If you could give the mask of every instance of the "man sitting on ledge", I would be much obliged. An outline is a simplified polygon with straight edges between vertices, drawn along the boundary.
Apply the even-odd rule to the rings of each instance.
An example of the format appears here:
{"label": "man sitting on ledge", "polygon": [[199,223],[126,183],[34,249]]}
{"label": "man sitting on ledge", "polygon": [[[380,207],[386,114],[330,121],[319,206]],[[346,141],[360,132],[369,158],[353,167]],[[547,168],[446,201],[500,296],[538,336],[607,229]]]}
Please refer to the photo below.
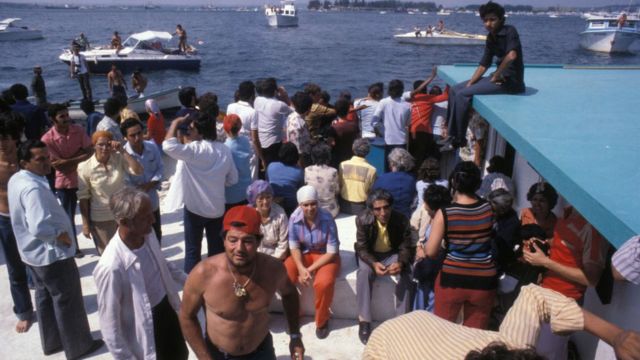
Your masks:
{"label": "man sitting on ledge", "polygon": [[[505,24],[505,9],[500,5],[490,1],[479,8],[479,13],[485,27],[489,32],[487,36],[484,53],[479,65],[472,76],[470,80],[457,84],[450,89],[449,96],[449,104],[447,110],[449,137],[440,142],[443,146],[450,144],[457,147],[464,146],[466,132],[469,120],[468,113],[473,95],[490,94],[517,94],[525,91],[524,76],[524,66],[522,49],[518,33],[515,27]],[[488,77],[482,77],[491,66],[493,57],[497,58],[497,70]]]}
{"label": "man sitting on ledge", "polygon": [[371,311],[371,299],[373,282],[377,276],[391,276],[398,277],[395,291],[396,309],[396,315],[401,315],[407,312],[411,303],[409,292],[411,283],[410,274],[410,266],[413,256],[411,233],[408,218],[401,213],[392,209],[393,201],[392,195],[384,189],[379,189],[372,192],[367,199],[367,209],[356,218],[356,225],[357,229],[355,249],[359,262],[357,274],[356,296],[357,300],[359,317],[359,336],[362,343],[366,344],[371,333],[370,325],[372,320]]}

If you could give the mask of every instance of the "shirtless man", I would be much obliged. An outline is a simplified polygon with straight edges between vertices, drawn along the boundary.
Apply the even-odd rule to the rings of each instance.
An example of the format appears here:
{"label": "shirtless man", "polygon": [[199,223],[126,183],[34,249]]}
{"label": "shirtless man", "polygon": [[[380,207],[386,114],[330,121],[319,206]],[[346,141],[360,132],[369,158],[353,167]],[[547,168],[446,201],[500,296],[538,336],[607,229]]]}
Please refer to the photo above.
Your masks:
{"label": "shirtless man", "polygon": [[179,50],[182,52],[186,53],[187,51],[187,33],[179,23],[176,27],[176,30],[174,34],[178,35],[179,41]]}
{"label": "shirtless man", "polygon": [[[198,359],[203,360],[233,359],[238,356],[244,359],[276,359],[271,335],[268,328],[269,318],[268,310],[271,299],[276,291],[280,292],[291,339],[289,347],[292,359],[303,360],[304,350],[299,329],[299,302],[296,288],[288,279],[282,262],[267,255],[258,253],[257,249],[261,239],[260,230],[260,217],[255,209],[247,206],[238,206],[229,210],[224,217],[223,230],[225,253],[216,255],[198,263],[188,277],[184,288],[183,301],[179,316],[182,332]],[[206,333],[203,338],[197,314],[204,304],[206,315]]]}
{"label": "shirtless man", "polygon": [[142,70],[139,68],[137,69],[136,69],[132,75],[131,81],[132,87],[136,92],[138,95],[138,97],[144,97],[144,92],[146,88],[148,82],[146,77],[142,74]]}
{"label": "shirtless man", "polygon": [[33,306],[27,282],[26,268],[20,257],[10,220],[7,190],[7,185],[10,177],[19,170],[17,156],[17,144],[23,130],[23,125],[15,116],[8,114],[0,115],[0,245],[5,255],[10,286],[10,291],[14,305],[13,309],[18,319],[15,329],[19,334],[28,331],[33,321]]}
{"label": "shirtless man", "polygon": [[126,94],[126,83],[124,77],[122,73],[115,64],[111,64],[111,71],[107,75],[109,90],[112,97],[122,101],[120,103],[126,104],[127,95]]}
{"label": "shirtless man", "polygon": [[116,50],[117,53],[121,48],[122,50],[122,40],[117,31],[116,30],[113,34],[111,41],[111,48]]}

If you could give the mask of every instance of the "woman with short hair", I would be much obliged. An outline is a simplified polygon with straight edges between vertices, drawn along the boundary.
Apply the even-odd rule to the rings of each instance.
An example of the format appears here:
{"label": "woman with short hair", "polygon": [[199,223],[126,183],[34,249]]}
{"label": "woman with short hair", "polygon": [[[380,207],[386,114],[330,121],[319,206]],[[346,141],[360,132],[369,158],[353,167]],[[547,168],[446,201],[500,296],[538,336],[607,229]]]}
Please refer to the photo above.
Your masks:
{"label": "woman with short hair", "polygon": [[542,227],[545,231],[548,240],[549,239],[553,238],[553,233],[557,218],[552,209],[556,206],[558,199],[558,195],[555,189],[548,182],[541,181],[531,186],[527,194],[527,200],[531,203],[531,207],[522,209],[520,215],[520,220],[522,225],[531,224],[536,224]]}
{"label": "woman with short hair", "polygon": [[269,255],[284,261],[288,254],[288,219],[283,208],[277,204],[273,202],[273,190],[267,181],[261,180],[255,180],[247,189],[247,199],[250,205],[256,208],[261,217],[261,232],[263,237],[258,248],[259,252]]}

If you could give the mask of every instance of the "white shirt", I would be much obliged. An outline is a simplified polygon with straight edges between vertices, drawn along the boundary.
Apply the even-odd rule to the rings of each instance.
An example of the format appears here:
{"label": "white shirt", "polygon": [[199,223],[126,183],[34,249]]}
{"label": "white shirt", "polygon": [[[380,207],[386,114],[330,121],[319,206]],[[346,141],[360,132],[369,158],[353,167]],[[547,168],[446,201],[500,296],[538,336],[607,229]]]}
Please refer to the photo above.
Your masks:
{"label": "white shirt", "polygon": [[181,177],[183,183],[175,185],[182,187],[184,205],[191,212],[203,217],[211,219],[223,217],[225,209],[225,187],[237,183],[238,179],[238,173],[232,157],[231,151],[223,143],[207,140],[201,140],[182,145],[175,137],[163,141],[163,149],[167,155],[175,159],[184,161]]}
{"label": "white shirt", "polygon": [[278,142],[282,142],[284,125],[287,117],[293,110],[285,103],[274,98],[269,98],[258,96],[254,101],[254,108],[258,115],[258,132],[260,143],[262,148],[266,148]]}
{"label": "white shirt", "polygon": [[250,131],[258,129],[258,117],[257,113],[251,106],[248,102],[243,101],[239,101],[234,103],[229,104],[226,111],[227,114],[236,114],[241,119],[242,123],[242,128],[238,134],[251,138]]}
{"label": "white shirt", "polygon": [[114,138],[112,139],[120,142],[124,142],[124,139],[119,126],[117,122],[105,114],[101,121],[96,125],[96,131],[107,131],[111,133]]}
{"label": "white shirt", "polygon": [[[94,270],[93,275],[97,289],[98,311],[103,338],[110,352],[114,359],[145,359],[156,360],[152,310],[145,284],[144,273],[147,269],[142,266],[139,259],[122,241],[117,231],[115,236],[111,239]],[[149,248],[160,275],[161,285],[166,292],[169,302],[174,310],[178,313],[180,306],[180,299],[178,293],[184,285],[187,275],[181,270],[175,267],[165,260],[155,237],[148,234],[145,238],[146,244]]]}
{"label": "white shirt", "polygon": [[384,135],[385,145],[401,145],[406,144],[408,127],[410,122],[410,104],[404,101],[400,98],[394,99],[390,97],[386,97],[380,101],[374,113],[373,118],[373,123],[383,122],[385,131]]}
{"label": "white shirt", "polygon": [[360,128],[362,132],[362,137],[375,137],[373,118],[374,113],[379,103],[380,102],[373,99],[367,98],[363,98],[354,100],[354,107],[356,108],[362,105],[366,105],[367,108],[357,111],[360,119]]}
{"label": "white shirt", "polygon": [[72,57],[71,61],[75,66],[76,73],[80,74],[84,74],[88,73],[88,69],[85,56],[81,54],[77,55],[72,55]]}

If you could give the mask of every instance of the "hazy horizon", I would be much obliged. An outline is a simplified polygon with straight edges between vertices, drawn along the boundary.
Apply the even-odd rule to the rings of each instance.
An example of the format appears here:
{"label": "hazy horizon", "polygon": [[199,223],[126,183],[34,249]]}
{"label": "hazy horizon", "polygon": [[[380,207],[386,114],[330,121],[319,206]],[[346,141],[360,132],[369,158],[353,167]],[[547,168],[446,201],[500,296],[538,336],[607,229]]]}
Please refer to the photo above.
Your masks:
{"label": "hazy horizon", "polygon": [[[160,5],[178,5],[174,0],[111,0],[107,1],[103,0],[44,0],[40,1],[28,0],[4,0],[0,2],[27,4],[50,4],[63,5],[67,4],[76,5],[141,5],[149,4]],[[520,5],[531,5],[535,7],[563,6],[576,7],[595,7],[613,5],[617,5],[626,6],[625,1],[617,0],[515,0],[503,1],[497,0],[499,4]],[[278,3],[280,0],[212,0],[181,0],[179,5],[193,5],[236,6],[260,6],[267,4]],[[445,7],[451,7],[472,4],[479,4],[485,2],[481,0],[476,1],[470,0],[452,0],[448,1],[432,1]],[[303,5],[305,8],[309,0],[297,1],[298,6]],[[427,0],[412,0],[418,2],[427,2]],[[637,4],[632,4],[632,8],[640,6]]]}

